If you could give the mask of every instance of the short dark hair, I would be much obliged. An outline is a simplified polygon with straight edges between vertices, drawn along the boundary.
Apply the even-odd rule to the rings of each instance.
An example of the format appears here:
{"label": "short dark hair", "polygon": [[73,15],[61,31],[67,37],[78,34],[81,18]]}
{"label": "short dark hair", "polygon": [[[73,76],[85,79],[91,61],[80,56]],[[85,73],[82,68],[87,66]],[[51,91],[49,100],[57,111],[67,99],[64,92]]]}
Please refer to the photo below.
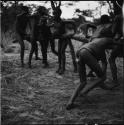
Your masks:
{"label": "short dark hair", "polygon": [[26,12],[29,12],[29,8],[26,6],[22,6],[21,9]]}
{"label": "short dark hair", "polygon": [[102,24],[105,24],[110,22],[110,19],[108,15],[102,15],[100,21]]}
{"label": "short dark hair", "polygon": [[39,13],[41,15],[47,15],[48,13],[46,7],[42,6],[39,6],[36,11],[38,12],[36,13]]}

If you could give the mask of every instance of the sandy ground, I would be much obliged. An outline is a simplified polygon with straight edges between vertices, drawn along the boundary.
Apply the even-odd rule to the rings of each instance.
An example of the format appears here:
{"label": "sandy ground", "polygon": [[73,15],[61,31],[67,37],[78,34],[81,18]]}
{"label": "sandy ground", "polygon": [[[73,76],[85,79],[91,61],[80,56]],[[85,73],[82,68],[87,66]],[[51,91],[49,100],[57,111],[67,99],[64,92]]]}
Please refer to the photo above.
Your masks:
{"label": "sandy ground", "polygon": [[[1,71],[1,113],[1,119],[2,125],[12,125],[17,124],[15,125],[34,124],[82,124],[87,123],[120,124],[124,123],[123,102],[123,60],[120,58],[117,59],[118,73],[118,77],[120,85],[119,88],[110,91],[104,90],[100,88],[96,88],[89,93],[86,100],[81,95],[77,98],[75,104],[78,105],[74,109],[67,111],[65,107],[72,93],[79,82],[79,78],[78,73],[73,73],[73,68],[71,56],[69,52],[66,53],[67,60],[66,61],[66,70],[65,74],[60,76],[56,72],[58,65],[56,56],[50,52],[48,52],[48,59],[50,67],[45,69],[42,66],[42,60],[36,61],[33,57],[32,64],[32,69],[29,69],[27,64],[28,60],[28,52],[26,52],[25,59],[25,67],[21,68],[20,64],[20,60],[19,53],[12,53],[8,54],[6,53],[2,54]],[[111,73],[108,65],[107,78],[110,82],[111,79]],[[89,79],[88,82],[92,84],[93,79]]]}

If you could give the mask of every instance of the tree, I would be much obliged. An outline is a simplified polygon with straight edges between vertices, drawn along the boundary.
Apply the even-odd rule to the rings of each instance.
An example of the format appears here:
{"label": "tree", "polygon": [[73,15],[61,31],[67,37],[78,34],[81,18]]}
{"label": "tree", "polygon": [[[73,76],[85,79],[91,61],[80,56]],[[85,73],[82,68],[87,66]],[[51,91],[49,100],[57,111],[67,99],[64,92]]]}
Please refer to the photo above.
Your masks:
{"label": "tree", "polygon": [[121,13],[122,11],[123,0],[119,0],[113,1],[115,0],[111,1],[113,0],[109,1],[106,2],[108,3],[110,8],[110,12],[109,12],[111,17],[113,18],[117,15]]}

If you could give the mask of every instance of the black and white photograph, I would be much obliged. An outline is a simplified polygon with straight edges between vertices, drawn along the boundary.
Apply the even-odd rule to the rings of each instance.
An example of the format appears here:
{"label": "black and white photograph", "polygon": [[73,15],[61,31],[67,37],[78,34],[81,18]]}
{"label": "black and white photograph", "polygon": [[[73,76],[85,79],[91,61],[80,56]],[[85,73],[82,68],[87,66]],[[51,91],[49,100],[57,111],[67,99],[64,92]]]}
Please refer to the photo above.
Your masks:
{"label": "black and white photograph", "polygon": [[1,87],[0,91],[1,99],[0,103],[1,105],[1,125],[40,125],[48,124],[52,125],[63,124],[81,124],[87,125],[91,124],[95,125],[106,124],[124,125],[124,4],[123,0],[89,1],[0,1],[1,6],[0,11],[0,21],[1,25],[0,32],[0,79]]}

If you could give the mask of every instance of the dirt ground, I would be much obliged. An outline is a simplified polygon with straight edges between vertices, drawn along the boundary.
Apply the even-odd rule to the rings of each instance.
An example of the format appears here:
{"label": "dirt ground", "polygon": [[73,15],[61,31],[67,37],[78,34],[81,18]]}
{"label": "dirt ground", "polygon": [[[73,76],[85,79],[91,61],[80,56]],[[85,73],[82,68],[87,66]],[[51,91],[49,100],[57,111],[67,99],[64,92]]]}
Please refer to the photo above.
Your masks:
{"label": "dirt ground", "polygon": [[[25,67],[21,68],[20,64],[20,60],[19,53],[2,53],[1,71],[1,119],[2,125],[9,125],[40,124],[82,124],[91,123],[91,124],[95,123],[106,124],[121,124],[124,122],[123,95],[123,59],[119,58],[117,59],[118,73],[118,77],[120,85],[119,88],[110,91],[104,90],[100,88],[96,88],[89,93],[86,100],[81,94],[76,100],[75,103],[78,106],[73,109],[68,111],[65,107],[72,93],[79,82],[79,78],[78,73],[73,73],[73,67],[70,52],[66,53],[67,60],[66,61],[66,71],[64,75],[58,75],[56,72],[58,65],[57,61],[57,57],[49,51],[48,54],[48,59],[50,67],[48,68],[43,68],[42,60],[36,61],[33,57],[32,64],[32,69],[29,69],[27,64],[29,51],[25,54]],[[111,73],[108,65],[107,78],[110,82],[111,79]],[[89,84],[92,84],[93,79],[88,79]]]}

